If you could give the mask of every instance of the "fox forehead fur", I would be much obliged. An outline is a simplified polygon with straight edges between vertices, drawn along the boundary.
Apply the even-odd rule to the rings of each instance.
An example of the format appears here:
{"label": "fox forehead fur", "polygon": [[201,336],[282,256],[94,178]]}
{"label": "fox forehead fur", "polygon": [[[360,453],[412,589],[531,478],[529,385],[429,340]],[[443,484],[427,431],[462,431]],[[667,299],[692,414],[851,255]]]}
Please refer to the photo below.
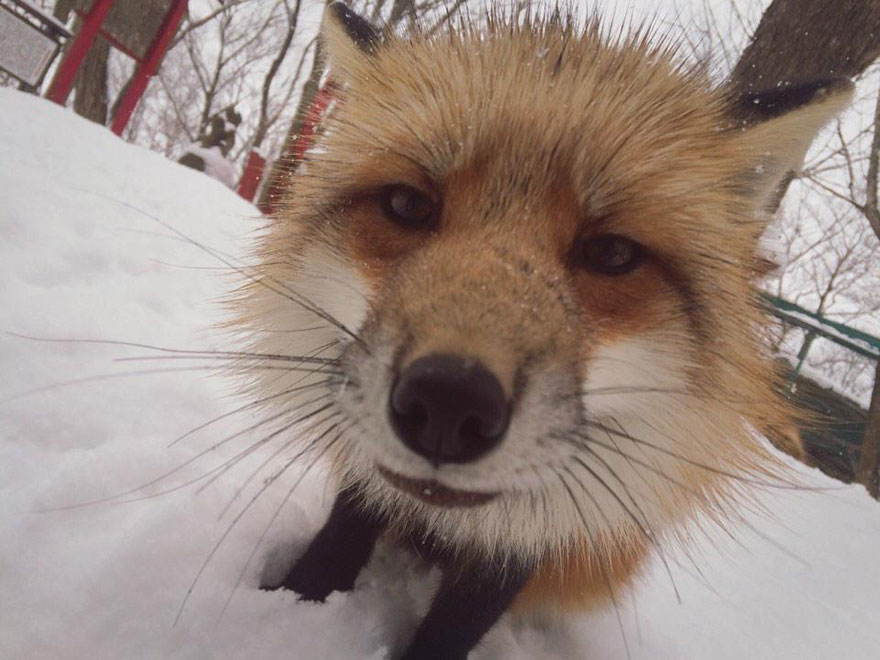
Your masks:
{"label": "fox forehead fur", "polygon": [[[291,415],[321,410],[294,431],[313,456],[327,458],[340,482],[356,484],[365,507],[382,511],[397,529],[427,529],[462,553],[523,559],[538,566],[576,556],[635,557],[700,512],[723,518],[751,482],[774,478],[779,468],[757,431],[785,424],[788,413],[775,392],[775,378],[759,337],[762,320],[752,282],[764,204],[783,172],[797,168],[816,131],[847,101],[848,89],[820,90],[809,103],[750,127],[736,123],[731,96],[643,35],[605,41],[597,22],[578,29],[572,20],[534,16],[516,22],[497,17],[434,34],[391,35],[359,45],[333,20],[322,32],[339,95],[319,143],[292,180],[288,196],[258,242],[256,282],[245,287],[237,303],[243,324],[259,352],[328,359],[317,373],[253,373],[255,397]],[[498,447],[473,462],[434,464],[398,441],[388,419],[389,393],[402,368],[433,353],[461,355],[485,365],[498,379],[513,407],[508,428]],[[572,256],[585,241],[610,234],[639,245],[641,261],[632,271],[615,275],[584,268]],[[499,494],[481,507],[440,507],[400,490],[384,479],[379,469],[460,491]],[[403,226],[387,218],[380,198],[391,185],[417,190],[436,208],[437,219],[428,229]]]}

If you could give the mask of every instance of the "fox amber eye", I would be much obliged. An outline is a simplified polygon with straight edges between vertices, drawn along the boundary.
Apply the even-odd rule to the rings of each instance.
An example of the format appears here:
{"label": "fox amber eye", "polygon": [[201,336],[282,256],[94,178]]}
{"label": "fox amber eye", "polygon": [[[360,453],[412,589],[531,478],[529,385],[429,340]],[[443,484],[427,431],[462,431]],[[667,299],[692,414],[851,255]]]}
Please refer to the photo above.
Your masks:
{"label": "fox amber eye", "polygon": [[416,189],[406,185],[399,184],[385,187],[381,193],[382,210],[388,219],[398,224],[415,229],[425,229],[433,227],[436,221],[437,211],[437,204],[426,194]]}
{"label": "fox amber eye", "polygon": [[577,257],[582,266],[595,272],[610,275],[622,275],[632,271],[639,266],[643,259],[644,252],[640,244],[628,238],[613,234],[607,234],[581,239]]}

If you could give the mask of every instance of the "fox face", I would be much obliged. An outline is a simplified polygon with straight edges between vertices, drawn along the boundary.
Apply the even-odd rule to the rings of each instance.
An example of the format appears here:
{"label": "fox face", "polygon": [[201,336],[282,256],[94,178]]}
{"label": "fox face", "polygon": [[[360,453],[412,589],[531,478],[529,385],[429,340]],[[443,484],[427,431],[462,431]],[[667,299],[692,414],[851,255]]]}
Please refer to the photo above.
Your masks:
{"label": "fox face", "polygon": [[[797,167],[816,131],[848,101],[848,83],[813,84],[771,97],[733,97],[641,34],[605,42],[596,22],[578,30],[573,21],[535,17],[516,23],[497,17],[442,34],[380,35],[341,5],[333,5],[322,36],[340,94],[318,145],[291,183],[289,195],[259,241],[257,276],[239,300],[243,321],[258,352],[326,358],[327,368],[305,376],[254,375],[255,393],[284,412],[328,406],[339,431],[304,428],[302,441],[327,458],[359,507],[381,517],[395,533],[432,535],[459,556],[518,561],[535,569],[584,557],[582,564],[639,556],[699,511],[721,517],[749,480],[768,478],[777,469],[758,432],[786,420],[759,337],[762,320],[752,285],[764,204],[784,172]],[[744,124],[741,104],[765,103],[763,121]],[[304,382],[324,393],[324,398],[303,394]]]}

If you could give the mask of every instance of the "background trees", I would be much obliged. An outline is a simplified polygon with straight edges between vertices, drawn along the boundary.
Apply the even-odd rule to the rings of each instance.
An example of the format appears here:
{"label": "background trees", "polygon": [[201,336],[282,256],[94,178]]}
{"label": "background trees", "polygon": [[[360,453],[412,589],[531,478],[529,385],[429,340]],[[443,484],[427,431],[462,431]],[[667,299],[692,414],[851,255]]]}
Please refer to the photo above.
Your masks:
{"label": "background trees", "polygon": [[[720,80],[727,78],[734,89],[783,85],[790,81],[845,76],[857,79],[855,103],[824,132],[811,150],[801,172],[793,173],[780,192],[781,205],[767,235],[767,245],[779,267],[764,280],[766,290],[832,320],[880,337],[880,236],[877,209],[878,153],[880,142],[880,69],[875,61],[880,51],[880,4],[866,0],[845,0],[833,3],[816,0],[695,0],[696,13],[679,12],[689,50]],[[837,457],[843,462],[855,460],[850,477],[866,485],[875,497],[880,497],[880,429],[878,425],[877,362],[794,326],[779,324],[770,340],[773,349],[791,362],[794,368],[812,381],[809,397],[821,396],[824,388],[838,393],[856,406],[848,423],[861,436],[863,451],[840,444],[821,449],[830,455],[852,450],[854,455]],[[826,425],[831,429],[841,420],[832,420]]]}

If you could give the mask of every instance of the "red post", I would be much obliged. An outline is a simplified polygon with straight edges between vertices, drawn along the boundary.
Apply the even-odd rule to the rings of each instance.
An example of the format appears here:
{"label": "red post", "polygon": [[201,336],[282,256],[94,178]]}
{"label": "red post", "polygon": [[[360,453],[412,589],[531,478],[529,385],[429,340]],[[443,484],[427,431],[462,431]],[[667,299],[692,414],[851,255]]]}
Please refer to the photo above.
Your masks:
{"label": "red post", "polygon": [[[302,162],[306,152],[312,145],[318,127],[329,105],[335,96],[336,86],[332,80],[328,80],[325,86],[317,92],[305,117],[300,133],[283,150],[280,158],[298,164]],[[264,203],[260,205],[260,211],[267,215],[274,212],[278,201],[282,196],[288,180],[294,168],[285,168],[281,175],[276,174],[266,183],[269,187],[263,198]]]}
{"label": "red post", "polygon": [[84,18],[82,26],[59,66],[54,76],[46,97],[50,100],[62,105],[66,102],[75,80],[76,74],[82,62],[99,31],[104,20],[116,0],[95,0],[90,11]]}
{"label": "red post", "polygon": [[265,159],[258,153],[252,150],[249,154],[238,188],[238,194],[245,199],[249,201],[253,201],[260,183],[266,163]]}
{"label": "red post", "polygon": [[308,112],[301,131],[294,141],[291,150],[297,163],[301,162],[304,158],[306,152],[312,145],[317,128],[328,106],[334,97],[334,90],[333,83],[329,83],[318,91]]}
{"label": "red post", "polygon": [[187,8],[188,0],[174,0],[163,20],[161,25],[143,60],[139,63],[128,89],[120,103],[111,125],[111,130],[118,135],[122,133],[146,88],[151,76],[155,74],[171,40],[176,32],[180,22]]}

